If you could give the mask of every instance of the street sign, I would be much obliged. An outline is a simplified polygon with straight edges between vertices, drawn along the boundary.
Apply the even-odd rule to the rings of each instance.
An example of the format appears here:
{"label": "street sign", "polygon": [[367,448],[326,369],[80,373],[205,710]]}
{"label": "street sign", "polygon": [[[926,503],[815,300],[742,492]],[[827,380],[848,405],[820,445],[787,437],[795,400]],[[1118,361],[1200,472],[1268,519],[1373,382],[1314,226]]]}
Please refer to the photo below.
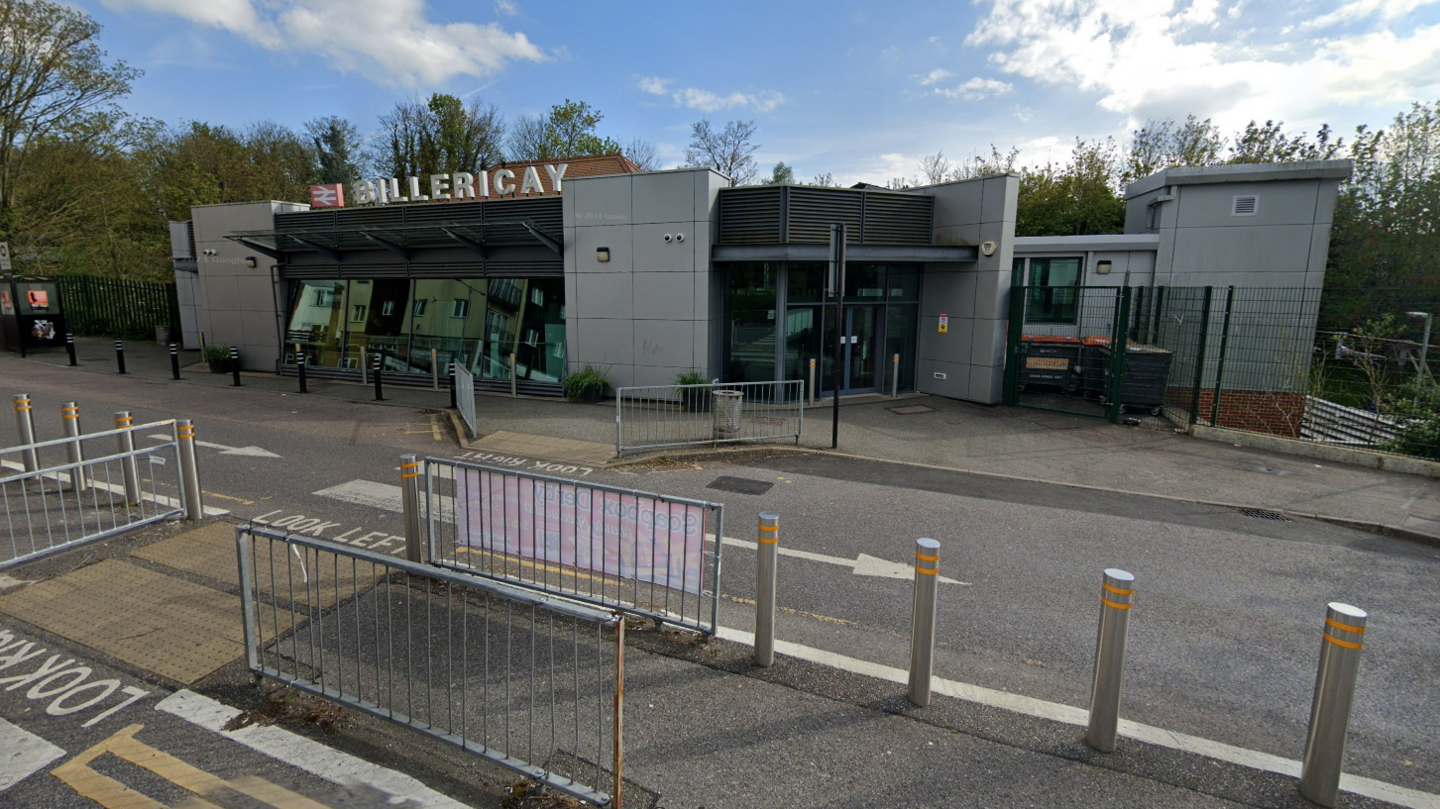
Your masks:
{"label": "street sign", "polygon": [[0,242],[0,271],[7,272],[11,272],[12,268],[8,242]]}

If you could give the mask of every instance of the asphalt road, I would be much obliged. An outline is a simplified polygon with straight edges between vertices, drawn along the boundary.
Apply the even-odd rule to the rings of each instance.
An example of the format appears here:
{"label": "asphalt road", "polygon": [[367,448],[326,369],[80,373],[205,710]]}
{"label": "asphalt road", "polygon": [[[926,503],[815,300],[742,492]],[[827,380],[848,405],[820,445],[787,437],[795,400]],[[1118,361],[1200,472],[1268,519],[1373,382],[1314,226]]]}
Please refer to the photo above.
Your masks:
{"label": "asphalt road", "polygon": [[[917,536],[941,540],[941,573],[964,583],[942,585],[936,672],[939,676],[1081,707],[1087,702],[1101,569],[1121,566],[1137,575],[1123,715],[1138,721],[1292,759],[1302,752],[1325,602],[1341,600],[1369,609],[1371,617],[1347,754],[1347,771],[1430,792],[1440,792],[1440,740],[1433,735],[1433,718],[1440,713],[1440,606],[1434,598],[1440,555],[1435,548],[1309,521],[1282,522],[1245,516],[1228,509],[895,465],[817,457],[781,457],[730,464],[679,464],[626,471],[597,471],[585,479],[722,502],[729,536],[747,539],[761,509],[781,513],[781,547],[850,560],[861,554],[907,563]],[[114,410],[132,409],[138,421],[177,416],[195,418],[200,439],[233,448],[259,447],[279,458],[201,448],[201,473],[208,504],[269,521],[301,515],[322,520],[321,538],[368,536],[375,550],[399,551],[400,515],[390,510],[311,494],[356,479],[396,485],[398,456],[407,452],[453,457],[460,454],[444,421],[418,410],[238,389],[208,388],[35,367],[22,384],[35,399],[41,437],[57,437],[59,402],[76,398],[88,428],[102,428]],[[778,635],[783,639],[893,666],[908,663],[911,584],[908,580],[862,575],[840,564],[781,557]],[[754,554],[744,547],[724,548],[722,626],[753,629]],[[721,475],[775,484],[762,495],[742,495],[707,487]],[[0,419],[0,445],[14,443],[14,425]],[[1235,475],[1264,473],[1237,467]]]}

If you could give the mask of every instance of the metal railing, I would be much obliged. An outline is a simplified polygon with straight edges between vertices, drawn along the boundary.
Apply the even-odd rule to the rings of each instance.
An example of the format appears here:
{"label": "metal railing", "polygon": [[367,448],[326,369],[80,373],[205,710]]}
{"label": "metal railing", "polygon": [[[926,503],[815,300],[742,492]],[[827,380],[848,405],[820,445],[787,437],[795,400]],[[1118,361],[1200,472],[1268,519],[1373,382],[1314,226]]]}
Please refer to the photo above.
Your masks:
{"label": "metal railing", "polygon": [[[127,413],[122,428],[0,449],[0,569],[180,515],[199,517],[198,483],[188,487],[186,477],[194,474],[193,429],[183,422],[184,444],[175,419],[129,427]],[[133,444],[136,432],[145,437],[163,431],[166,439],[137,449]],[[73,411],[64,418],[74,419]]]}
{"label": "metal railing", "polygon": [[623,620],[619,615],[470,576],[247,524],[236,528],[247,661],[250,671],[439,739],[569,795],[605,806],[618,796],[623,769]]}
{"label": "metal railing", "polygon": [[775,440],[793,438],[798,445],[803,429],[804,381],[780,381],[625,387],[616,389],[616,454],[637,450],[698,445]]}
{"label": "metal railing", "polygon": [[457,362],[454,366],[455,399],[457,408],[469,432],[469,437],[474,437],[477,433],[475,402],[474,375]]}
{"label": "metal railing", "polygon": [[723,507],[719,504],[477,465],[446,459],[428,458],[424,460],[419,499],[426,556],[430,563],[591,604],[645,615],[655,620],[714,634],[718,615],[721,547],[716,538],[723,535]]}

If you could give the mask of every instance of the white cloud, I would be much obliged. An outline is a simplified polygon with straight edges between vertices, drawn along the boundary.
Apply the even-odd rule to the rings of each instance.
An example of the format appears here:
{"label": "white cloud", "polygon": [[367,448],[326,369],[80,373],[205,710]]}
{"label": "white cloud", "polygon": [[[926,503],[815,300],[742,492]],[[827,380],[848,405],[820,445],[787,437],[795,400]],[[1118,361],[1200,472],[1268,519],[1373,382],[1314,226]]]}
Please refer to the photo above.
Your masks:
{"label": "white cloud", "polygon": [[1013,90],[1013,85],[993,79],[974,77],[952,88],[935,88],[934,93],[954,100],[976,101],[995,96],[1007,94]]}
{"label": "white cloud", "polygon": [[676,106],[710,112],[747,107],[752,107],[758,112],[769,112],[785,102],[785,97],[778,91],[761,91],[757,93],[747,93],[736,91],[726,94],[721,94],[701,88],[687,87],[671,90],[672,81],[652,76],[639,78],[638,87],[645,93],[658,96],[669,96]]}
{"label": "white cloud", "polygon": [[437,23],[427,20],[425,0],[164,0],[102,0],[107,6],[121,11],[136,10],[174,15],[198,24],[232,32],[267,50],[318,56],[340,71],[356,73],[380,83],[412,87],[440,84],[456,76],[487,77],[502,70],[513,61],[544,61],[549,58],[521,32],[509,32],[496,23],[480,24],[464,22]]}
{"label": "white cloud", "polygon": [[936,68],[918,79],[921,86],[925,86],[932,85],[936,83],[952,76],[951,72],[942,68]]}
{"label": "white cloud", "polygon": [[510,0],[494,0],[497,13],[509,16],[514,16],[518,14],[519,10],[515,3]]}
{"label": "white cloud", "polygon": [[1403,17],[1424,6],[1434,4],[1440,0],[1352,0],[1329,13],[1308,21],[1305,26],[1311,28],[1321,28],[1338,24],[1354,22],[1378,16],[1381,20],[1388,21]]}
{"label": "white cloud", "polygon": [[[1100,108],[1128,116],[1132,124],[1151,118],[1182,117],[1189,113],[1213,118],[1222,128],[1237,129],[1253,118],[1275,118],[1297,123],[1315,120],[1339,103],[1390,104],[1440,93],[1440,25],[1412,25],[1397,33],[1380,23],[1367,32],[1332,38],[1279,35],[1286,20],[1236,3],[1226,11],[1227,22],[1218,23],[1218,4],[1210,0],[1139,2],[1132,0],[996,0],[966,41],[968,45],[992,49],[988,59],[1003,72],[1055,86],[1098,94]],[[1348,6],[1363,6],[1382,18],[1434,0],[1354,0]]]}

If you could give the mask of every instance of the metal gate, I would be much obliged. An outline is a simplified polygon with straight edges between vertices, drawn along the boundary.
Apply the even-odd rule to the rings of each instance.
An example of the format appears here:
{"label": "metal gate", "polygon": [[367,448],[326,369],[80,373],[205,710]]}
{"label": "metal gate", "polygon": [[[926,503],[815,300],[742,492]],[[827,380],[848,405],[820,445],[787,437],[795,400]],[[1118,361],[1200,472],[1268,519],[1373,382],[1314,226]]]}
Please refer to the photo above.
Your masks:
{"label": "metal gate", "polygon": [[724,508],[719,504],[430,457],[424,460],[420,499],[425,538],[431,563],[566,598],[645,616],[712,635],[717,624]]}

